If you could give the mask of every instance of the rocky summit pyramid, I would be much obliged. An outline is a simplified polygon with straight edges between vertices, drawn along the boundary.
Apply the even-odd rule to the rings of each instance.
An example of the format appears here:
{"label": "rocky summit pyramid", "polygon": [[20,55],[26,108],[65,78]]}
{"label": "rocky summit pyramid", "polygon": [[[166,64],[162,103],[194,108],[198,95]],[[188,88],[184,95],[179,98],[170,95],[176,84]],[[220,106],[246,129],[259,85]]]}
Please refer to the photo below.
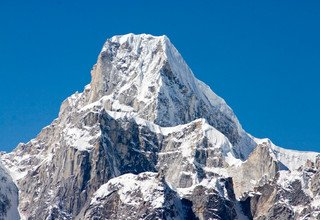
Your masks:
{"label": "rocky summit pyramid", "polygon": [[82,93],[76,93],[65,100],[62,104],[58,118],[40,132],[38,136],[25,144],[19,144],[13,152],[0,154],[0,219],[26,219],[30,220],[71,219],[311,219],[320,218],[320,160],[317,153],[292,151],[275,146],[267,139],[257,139],[245,132],[230,107],[206,85],[196,78],[177,50],[166,36],[159,36],[126,34],[122,36],[114,36],[105,43],[91,72],[92,80]]}

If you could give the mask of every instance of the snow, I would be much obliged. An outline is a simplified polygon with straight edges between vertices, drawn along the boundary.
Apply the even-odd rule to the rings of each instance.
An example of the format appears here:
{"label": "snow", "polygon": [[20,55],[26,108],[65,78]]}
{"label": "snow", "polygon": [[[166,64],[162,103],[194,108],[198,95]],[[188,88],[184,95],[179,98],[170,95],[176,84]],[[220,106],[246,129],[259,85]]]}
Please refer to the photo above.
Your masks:
{"label": "snow", "polygon": [[258,145],[264,143],[269,145],[271,151],[277,160],[281,162],[284,165],[290,170],[292,171],[297,169],[306,164],[307,160],[310,160],[314,162],[316,158],[319,153],[313,152],[309,152],[293,150],[285,149],[277,146],[272,143],[269,139],[265,138],[266,139],[262,139],[254,138]]}
{"label": "snow", "polygon": [[13,166],[11,170],[10,168],[10,174],[13,180],[16,182],[21,179],[25,177],[26,176],[28,172],[27,170],[23,171],[20,171],[20,168],[15,166],[14,167]]}
{"label": "snow", "polygon": [[99,100],[91,103],[87,105],[86,105],[79,110],[79,112],[84,112],[91,111],[96,107],[101,107],[104,99],[104,97]]}
{"label": "snow", "polygon": [[75,127],[71,127],[63,130],[64,133],[66,138],[64,139],[67,141],[67,145],[71,147],[73,147],[81,151],[86,151],[91,150],[94,146],[95,141],[100,137],[102,131],[98,130],[95,135],[92,135],[92,134],[89,130],[84,128],[80,129]]}
{"label": "snow", "polygon": [[231,166],[240,167],[243,162],[243,161],[235,157],[233,153],[231,151],[227,153],[226,153],[225,157],[225,161]]}
{"label": "snow", "polygon": [[309,195],[312,199],[314,196],[314,195],[310,188],[310,179],[309,179],[306,177],[305,177],[303,172],[296,170],[292,171],[288,170],[282,170],[280,171],[279,172],[279,177],[277,181],[277,182],[282,188],[288,190],[289,192],[292,188],[291,183],[297,180],[301,182],[302,189],[306,195]]}
{"label": "snow", "polygon": [[[11,177],[16,184],[18,180],[19,180],[26,176],[29,170],[21,169],[23,167],[18,166],[15,166],[11,160],[7,157],[3,157],[0,159],[0,163],[2,163],[6,168]],[[22,162],[20,161],[27,161],[31,159],[30,155],[26,154],[25,154],[21,156],[20,155],[16,155],[14,156],[15,162],[16,163],[18,164]],[[12,155],[12,153],[8,153],[10,154],[4,155],[7,156]]]}
{"label": "snow", "polygon": [[[137,175],[131,173],[122,175],[109,180],[106,184],[103,185],[95,192],[90,204],[92,205],[99,204],[99,199],[104,198],[116,191],[119,195],[122,202],[126,204],[138,207],[141,205],[141,201],[138,201],[141,199],[146,202],[150,202],[153,208],[161,208],[164,201],[164,187],[162,183],[156,178],[157,173],[148,172],[144,172]],[[142,194],[141,198],[137,198],[135,192],[139,192]]]}
{"label": "snow", "polygon": [[209,142],[215,147],[213,148],[221,148],[223,155],[226,161],[230,166],[234,165],[237,166],[241,165],[242,161],[241,160],[236,158],[233,152],[233,147],[231,143],[229,141],[227,137],[216,129],[210,125],[203,119],[204,129],[204,136],[208,138]]}
{"label": "snow", "polygon": [[133,107],[127,105],[121,104],[118,100],[114,100],[112,103],[112,109],[116,110],[114,111],[118,111],[120,110],[124,112],[132,112],[134,111]]}
{"label": "snow", "polygon": [[279,184],[285,189],[290,190],[291,188],[290,184],[294,181],[296,180],[300,180],[302,184],[303,183],[301,175],[301,172],[296,171],[298,170],[291,171],[285,170],[281,170],[280,172],[279,170],[279,175],[278,184]]}
{"label": "snow", "polygon": [[[156,36],[148,34],[142,34],[136,35],[132,33],[130,33],[123,35],[119,35],[113,36],[110,40],[110,41],[115,42],[117,42],[121,44],[124,44],[128,42],[129,44],[138,45],[139,45],[140,41],[144,39],[156,39],[160,41],[166,37],[165,35],[160,36]],[[105,51],[107,48],[108,50],[108,45],[106,43],[102,49],[102,51]]]}
{"label": "snow", "polygon": [[311,206],[315,208],[320,209],[320,196],[318,196],[312,199],[314,200],[311,202]]}
{"label": "snow", "polygon": [[239,130],[243,129],[241,127],[241,126],[232,110],[227,104],[224,100],[213,92],[210,87],[203,82],[199,80],[196,81],[197,86],[206,98],[205,100],[208,100],[212,106],[216,106],[216,107],[220,108],[221,112],[223,112],[228,115],[233,119],[231,120],[235,120]]}

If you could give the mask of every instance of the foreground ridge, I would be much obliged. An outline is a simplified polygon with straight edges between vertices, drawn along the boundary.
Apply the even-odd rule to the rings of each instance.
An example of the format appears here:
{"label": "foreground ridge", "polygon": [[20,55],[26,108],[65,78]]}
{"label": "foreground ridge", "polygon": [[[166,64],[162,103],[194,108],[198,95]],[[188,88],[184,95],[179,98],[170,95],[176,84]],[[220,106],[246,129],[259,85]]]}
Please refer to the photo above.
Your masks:
{"label": "foreground ridge", "polygon": [[205,84],[196,78],[177,50],[166,36],[139,35],[127,34],[112,37],[106,41],[91,72],[92,80],[82,93],[75,93],[62,103],[58,118],[40,132],[38,136],[27,143],[19,144],[13,152],[0,155],[0,219],[50,219],[308,219],[320,218],[320,157],[318,153],[293,151],[277,147],[268,139],[258,139],[245,132],[230,107]]}

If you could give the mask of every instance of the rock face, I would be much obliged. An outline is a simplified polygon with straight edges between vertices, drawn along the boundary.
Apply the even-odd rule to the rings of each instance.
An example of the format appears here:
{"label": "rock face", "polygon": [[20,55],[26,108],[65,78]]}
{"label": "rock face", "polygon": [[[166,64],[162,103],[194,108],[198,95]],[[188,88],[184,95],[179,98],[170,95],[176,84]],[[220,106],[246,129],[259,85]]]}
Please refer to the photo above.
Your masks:
{"label": "rock face", "polygon": [[20,218],[18,210],[18,189],[14,183],[11,177],[7,172],[5,168],[1,165],[0,166],[0,219],[4,219],[13,220],[18,219]]}
{"label": "rock face", "polygon": [[252,191],[255,185],[262,185],[267,181],[274,178],[279,169],[278,163],[275,157],[266,143],[258,144],[255,149],[249,156],[247,160],[240,166],[234,166],[229,168],[229,174],[233,177],[235,188],[235,190],[237,197],[241,197],[245,193]]}
{"label": "rock face", "polygon": [[300,171],[280,171],[277,176],[273,181],[255,188],[255,194],[249,198],[251,206],[251,210],[252,214],[255,219],[319,219],[320,217],[319,197],[317,193],[312,190],[312,182],[314,181],[319,182],[318,175],[320,170],[310,170],[305,168]]}
{"label": "rock face", "polygon": [[192,211],[191,202],[180,198],[175,191],[170,188],[162,177],[156,173],[144,172],[138,175],[130,174],[126,174],[112,179],[98,189],[91,200],[90,204],[85,210],[83,214],[79,219],[98,219],[103,217],[107,219],[153,219],[184,218],[195,217]]}
{"label": "rock face", "polygon": [[259,140],[246,133],[228,105],[201,81],[197,80],[179,53],[165,36],[137,35],[114,36],[106,42],[91,72],[92,80],[82,93],[76,93],[62,103],[59,115],[50,125],[44,128],[36,138],[25,144],[20,144],[13,152],[1,155],[1,163],[10,174],[5,174],[11,190],[4,191],[1,184],[0,206],[0,218],[9,219],[9,210],[17,210],[17,199],[9,203],[1,198],[17,198],[19,189],[19,212],[22,219],[202,219],[297,219],[303,216],[315,217],[320,207],[319,160],[316,153],[308,153],[285,150],[274,145],[268,140]]}

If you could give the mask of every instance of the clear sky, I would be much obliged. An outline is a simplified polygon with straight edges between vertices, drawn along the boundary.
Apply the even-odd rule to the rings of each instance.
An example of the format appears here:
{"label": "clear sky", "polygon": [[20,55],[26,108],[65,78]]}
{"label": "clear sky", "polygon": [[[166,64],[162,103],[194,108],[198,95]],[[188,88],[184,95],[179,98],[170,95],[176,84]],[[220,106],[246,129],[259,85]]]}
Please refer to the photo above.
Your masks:
{"label": "clear sky", "polygon": [[149,33],[155,35],[167,35],[183,56],[197,77],[206,83],[231,106],[245,129],[256,137],[268,137],[277,145],[294,149],[320,151],[320,86],[320,1],[283,0],[251,1],[206,0],[190,1],[156,1],[136,0],[108,1],[20,0],[0,0],[0,150],[10,151],[20,142],[25,142],[36,136],[38,132],[56,118],[62,101],[76,91],[81,91],[90,80],[90,71],[105,40],[115,34],[138,33]]}

